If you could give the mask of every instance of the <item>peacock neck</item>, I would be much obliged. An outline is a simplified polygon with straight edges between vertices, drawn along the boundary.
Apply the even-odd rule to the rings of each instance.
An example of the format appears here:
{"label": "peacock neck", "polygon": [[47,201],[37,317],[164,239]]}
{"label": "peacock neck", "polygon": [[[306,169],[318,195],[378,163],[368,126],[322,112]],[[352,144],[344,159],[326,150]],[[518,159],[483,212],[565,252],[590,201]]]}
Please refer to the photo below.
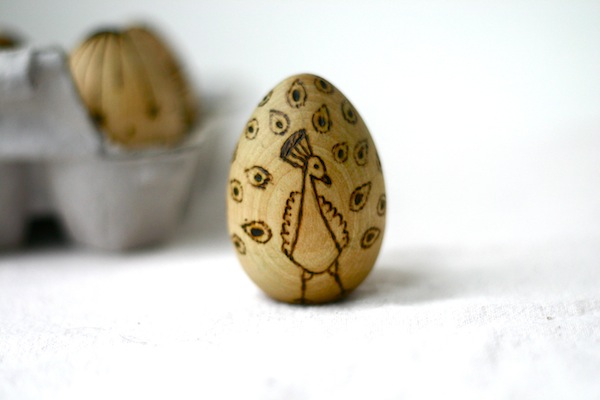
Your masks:
{"label": "peacock neck", "polygon": [[318,200],[318,194],[315,181],[310,174],[304,174],[304,189],[302,209],[302,215],[319,215],[320,213],[319,205]]}

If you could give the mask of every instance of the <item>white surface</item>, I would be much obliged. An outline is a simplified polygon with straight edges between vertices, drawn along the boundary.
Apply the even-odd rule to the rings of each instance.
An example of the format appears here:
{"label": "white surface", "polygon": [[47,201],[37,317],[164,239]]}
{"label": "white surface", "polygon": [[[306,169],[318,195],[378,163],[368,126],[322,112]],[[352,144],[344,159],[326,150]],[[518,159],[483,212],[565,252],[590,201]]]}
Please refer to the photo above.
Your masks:
{"label": "white surface", "polygon": [[0,398],[211,398],[224,399],[385,398],[416,397],[477,399],[482,398],[596,398],[599,392],[600,300],[598,293],[598,241],[558,246],[477,249],[441,248],[385,250],[377,269],[348,301],[327,306],[301,307],[275,303],[264,297],[249,283],[231,254],[209,253],[201,254],[175,246],[155,252],[121,257],[80,253],[24,255],[2,262],[1,331]]}
{"label": "white surface", "polygon": [[[0,20],[21,28],[35,43],[71,46],[100,22],[119,22],[143,13],[157,22],[180,48],[204,90],[206,106],[219,111],[222,131],[214,152],[215,162],[178,238],[165,247],[122,255],[101,253],[73,248],[27,250],[0,254],[0,399],[143,397],[276,399],[365,398],[600,398],[600,4],[594,1],[444,2],[275,2],[95,2],[83,7],[75,1],[17,1],[0,3]],[[263,94],[285,76],[302,71],[317,72],[337,85],[352,101],[367,122],[379,148],[387,179],[388,227],[380,259],[368,280],[345,302],[321,307],[299,307],[276,303],[264,297],[244,275],[235,258],[224,229],[224,196],[228,161],[243,124]]]}

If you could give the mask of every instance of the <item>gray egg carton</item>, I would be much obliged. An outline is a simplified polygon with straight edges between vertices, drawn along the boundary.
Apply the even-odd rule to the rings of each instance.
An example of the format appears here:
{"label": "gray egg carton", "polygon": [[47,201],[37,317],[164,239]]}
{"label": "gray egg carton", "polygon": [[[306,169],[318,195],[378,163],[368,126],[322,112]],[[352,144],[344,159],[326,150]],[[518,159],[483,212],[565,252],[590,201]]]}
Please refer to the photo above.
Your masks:
{"label": "gray egg carton", "polygon": [[69,236],[75,241],[103,249],[119,250],[145,246],[166,240],[174,233],[185,211],[198,165],[205,129],[197,127],[182,144],[174,148],[139,151],[126,151],[108,143],[92,122],[76,90],[70,73],[66,54],[59,48],[40,49],[22,48],[0,51],[0,248],[16,247],[22,242],[27,221],[33,216],[52,214],[60,220]]}

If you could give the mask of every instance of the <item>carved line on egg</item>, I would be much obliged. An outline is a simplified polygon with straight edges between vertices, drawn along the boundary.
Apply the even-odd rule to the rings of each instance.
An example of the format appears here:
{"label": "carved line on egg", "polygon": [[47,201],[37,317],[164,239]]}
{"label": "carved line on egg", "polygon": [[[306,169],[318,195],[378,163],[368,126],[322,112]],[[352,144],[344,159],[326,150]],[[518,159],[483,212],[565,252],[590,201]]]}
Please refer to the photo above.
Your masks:
{"label": "carved line on egg", "polygon": [[379,228],[375,227],[370,227],[370,228],[366,230],[361,239],[361,246],[363,249],[367,249],[371,247],[376,241],[379,237],[381,232]]}
{"label": "carved line on egg", "polygon": [[362,166],[366,165],[368,161],[368,157],[369,149],[368,141],[366,139],[360,141],[356,143],[354,150],[354,158],[357,165]]}
{"label": "carved line on egg", "polygon": [[243,198],[243,189],[242,185],[240,181],[236,179],[232,179],[230,182],[230,193],[233,200],[239,203],[242,202]]}
{"label": "carved line on egg", "polygon": [[377,151],[375,151],[376,162],[377,168],[380,173],[382,173],[382,166],[381,161],[379,155]]}
{"label": "carved line on egg", "polygon": [[[83,76],[79,77],[78,70],[73,71],[75,82],[78,83],[79,90],[85,103],[89,110],[90,115],[93,121],[99,126],[104,129],[106,121],[106,117],[102,110],[102,90],[103,86],[99,84],[98,88],[93,95],[87,93],[93,93],[89,89],[84,91],[88,86],[90,71],[90,64],[92,64],[93,58],[89,57],[90,59],[87,65],[83,70]],[[107,41],[108,37],[112,37],[113,33],[99,32],[88,39],[89,41],[93,41],[94,45],[91,53],[102,54],[97,64],[101,66],[103,62],[107,45]]]}
{"label": "carved line on egg", "polygon": [[249,183],[253,186],[260,189],[265,189],[267,185],[272,179],[272,175],[265,168],[258,166],[254,166],[245,170]]}
{"label": "carved line on egg", "polygon": [[333,85],[324,79],[319,77],[315,77],[314,84],[317,89],[318,90],[323,93],[329,94],[333,93],[334,89]]}
{"label": "carved line on egg", "polygon": [[272,235],[271,229],[269,227],[265,222],[258,220],[246,223],[241,226],[245,233],[253,240],[258,243],[263,244],[267,243],[271,239]]}
{"label": "carved line on egg", "polygon": [[270,128],[273,133],[277,135],[283,135],[289,130],[290,121],[289,117],[284,113],[280,111],[272,109],[269,114],[269,122]]}
{"label": "carved line on egg", "polygon": [[377,213],[379,216],[383,216],[385,214],[386,210],[386,205],[387,207],[386,200],[386,195],[385,193],[381,195],[380,196],[377,203]]}
{"label": "carved line on egg", "polygon": [[233,234],[231,237],[232,242],[239,254],[244,255],[246,254],[246,248],[245,244],[241,238],[236,234]]}
{"label": "carved line on egg", "polygon": [[295,221],[298,223],[294,225],[294,229],[291,229],[295,214],[299,213],[304,192],[302,191],[292,191],[286,201],[282,217],[283,220],[280,234],[283,240],[281,251],[293,262],[291,251],[295,243],[297,232],[300,226],[301,221]]}
{"label": "carved line on egg", "polygon": [[[144,97],[147,101],[146,106],[146,115],[151,119],[155,119],[158,115],[160,111],[155,91],[147,68],[142,61],[142,56],[131,35],[126,34],[121,37],[123,42],[127,41],[133,50],[133,53],[142,67],[139,72],[139,76],[143,79],[140,81],[144,83],[140,86],[144,92]],[[129,132],[130,137],[135,136],[135,127],[134,125]]]}
{"label": "carved line on egg", "polygon": [[246,125],[245,132],[244,130],[245,137],[249,140],[253,140],[257,135],[259,131],[259,124],[257,119],[253,117]]}
{"label": "carved line on egg", "polygon": [[327,133],[331,129],[332,123],[330,116],[329,111],[325,103],[313,114],[312,120],[312,124],[316,131],[322,134]]}
{"label": "carved line on egg", "polygon": [[350,197],[349,207],[351,211],[357,212],[363,209],[367,202],[371,189],[372,184],[369,182],[366,183],[357,187],[352,193]]}
{"label": "carved line on egg", "polygon": [[[345,290],[338,272],[339,267],[338,260],[344,248],[348,245],[349,239],[346,222],[343,217],[333,205],[323,196],[319,194],[319,187],[317,183],[330,186],[332,182],[327,172],[326,165],[320,157],[313,154],[311,145],[305,129],[301,129],[291,135],[284,143],[280,152],[280,157],[295,168],[300,169],[302,174],[302,185],[300,191],[292,191],[285,203],[281,235],[283,241],[281,250],[291,261],[301,269],[301,296],[298,302],[305,303],[306,286],[308,281],[316,274],[328,273],[335,281],[340,290],[340,295],[344,294]],[[317,261],[312,250],[316,244],[320,249]],[[304,219],[318,222],[309,224],[303,224]]]}
{"label": "carved line on egg", "polygon": [[357,113],[356,111],[347,99],[342,102],[341,106],[342,114],[345,120],[349,123],[353,125],[355,125],[358,119]]}
{"label": "carved line on egg", "polygon": [[300,79],[296,79],[292,84],[288,90],[286,98],[289,105],[294,108],[299,108],[305,105],[308,96],[305,87]]}
{"label": "carved line on egg", "polygon": [[348,156],[348,145],[346,142],[342,142],[337,144],[332,147],[332,152],[334,160],[339,163],[343,163],[347,160]]}

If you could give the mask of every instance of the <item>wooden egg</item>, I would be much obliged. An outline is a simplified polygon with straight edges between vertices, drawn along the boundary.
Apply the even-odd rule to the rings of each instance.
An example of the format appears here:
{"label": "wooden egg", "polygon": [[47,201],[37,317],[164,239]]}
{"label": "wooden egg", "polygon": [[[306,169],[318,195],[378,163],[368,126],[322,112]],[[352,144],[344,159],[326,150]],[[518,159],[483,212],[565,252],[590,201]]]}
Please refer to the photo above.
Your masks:
{"label": "wooden egg", "polygon": [[379,252],[385,227],[386,203],[384,180],[376,147],[362,118],[344,95],[325,79],[308,74],[289,77],[280,83],[264,97],[248,120],[236,148],[230,170],[227,198],[229,232],[242,266],[251,279],[268,295],[278,300],[297,303],[321,303],[337,300],[355,289],[371,271]]}
{"label": "wooden egg", "polygon": [[0,50],[13,49],[18,47],[22,44],[22,40],[18,36],[11,32],[5,31],[0,28]]}
{"label": "wooden egg", "polygon": [[191,90],[177,62],[169,49],[156,35],[146,28],[133,27],[122,31],[104,31],[94,34],[75,50],[70,59],[71,70],[80,94],[94,121],[112,142],[128,148],[140,148],[154,146],[176,145],[190,130],[196,119],[196,103]]}

